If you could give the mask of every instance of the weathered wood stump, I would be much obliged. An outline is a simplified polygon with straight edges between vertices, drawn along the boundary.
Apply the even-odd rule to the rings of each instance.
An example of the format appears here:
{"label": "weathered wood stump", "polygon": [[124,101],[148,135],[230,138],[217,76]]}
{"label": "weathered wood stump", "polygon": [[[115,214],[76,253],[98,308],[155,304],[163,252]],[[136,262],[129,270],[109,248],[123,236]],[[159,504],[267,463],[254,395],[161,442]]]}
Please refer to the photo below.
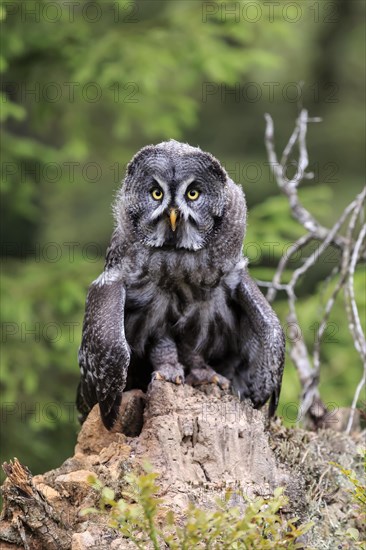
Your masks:
{"label": "weathered wood stump", "polygon": [[[133,437],[116,432],[108,432],[101,423],[98,406],[92,410],[80,431],[74,455],[58,469],[33,477],[29,471],[16,460],[4,466],[7,478],[2,488],[4,500],[0,534],[1,550],[24,548],[28,550],[87,550],[116,550],[135,547],[116,530],[108,527],[105,516],[80,516],[80,511],[97,503],[98,495],[87,479],[92,474],[120,495],[125,483],[123,478],[128,471],[140,471],[142,462],[149,461],[159,476],[162,497],[178,515],[183,513],[189,501],[206,508],[213,507],[217,498],[222,498],[230,488],[236,505],[244,506],[243,493],[250,497],[272,495],[275,487],[284,486],[290,499],[291,513],[305,519],[309,516],[308,488],[318,483],[324,499],[329,492],[335,476],[329,471],[329,460],[346,461],[346,466],[351,466],[356,449],[356,443],[350,437],[327,430],[322,434],[285,429],[278,420],[269,427],[265,414],[214,386],[207,386],[204,392],[186,385],[178,386],[156,380],[149,388],[144,414],[142,404],[145,398],[138,392],[133,392],[124,399],[121,425],[126,427],[126,410],[134,422],[134,431],[140,434]],[[321,445],[321,462],[314,462]],[[332,516],[329,502],[326,514]]]}

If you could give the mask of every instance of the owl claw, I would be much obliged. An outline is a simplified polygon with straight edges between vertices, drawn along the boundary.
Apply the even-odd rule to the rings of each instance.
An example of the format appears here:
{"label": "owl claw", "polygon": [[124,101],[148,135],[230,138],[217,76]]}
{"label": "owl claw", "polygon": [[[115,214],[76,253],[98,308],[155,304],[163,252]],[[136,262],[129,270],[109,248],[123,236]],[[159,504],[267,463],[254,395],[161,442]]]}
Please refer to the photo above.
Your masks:
{"label": "owl claw", "polygon": [[157,380],[161,381],[165,381],[173,383],[177,385],[181,385],[184,384],[184,377],[181,375],[174,375],[170,373],[163,373],[160,371],[154,371],[152,375],[152,381]]}
{"label": "owl claw", "polygon": [[224,390],[229,389],[230,385],[230,384],[229,380],[225,379],[225,377],[218,375],[214,375],[211,381],[212,383],[217,385],[222,389]]}
{"label": "owl claw", "polygon": [[230,385],[230,381],[223,376],[214,372],[212,368],[206,367],[208,368],[197,368],[193,369],[187,378],[187,382],[193,386],[198,386],[202,385],[213,384],[218,386],[222,389],[225,390],[229,389]]}

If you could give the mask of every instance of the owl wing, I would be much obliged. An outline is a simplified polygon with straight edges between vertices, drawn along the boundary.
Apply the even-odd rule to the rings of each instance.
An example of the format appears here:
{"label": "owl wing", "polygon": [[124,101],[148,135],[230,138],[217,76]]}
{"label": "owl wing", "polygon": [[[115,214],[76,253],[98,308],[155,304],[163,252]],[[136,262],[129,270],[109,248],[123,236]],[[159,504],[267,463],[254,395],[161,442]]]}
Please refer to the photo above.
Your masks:
{"label": "owl wing", "polygon": [[234,376],[233,385],[235,390],[240,392],[241,397],[250,397],[255,407],[261,407],[270,397],[269,415],[273,415],[278,404],[281,386],[285,354],[285,337],[279,321],[275,313],[245,268],[241,274],[240,280],[234,292],[234,301],[239,305],[240,315],[239,344],[242,356],[244,360],[242,369]]}
{"label": "owl wing", "polygon": [[124,324],[124,312],[126,292],[122,281],[118,275],[118,268],[107,269],[98,279],[91,284],[87,295],[81,345],[79,351],[79,363],[81,371],[81,379],[78,390],[77,406],[84,418],[92,407],[98,402],[103,422],[107,429],[111,428],[116,421],[123,390],[125,386],[130,357],[130,351],[125,337]]}

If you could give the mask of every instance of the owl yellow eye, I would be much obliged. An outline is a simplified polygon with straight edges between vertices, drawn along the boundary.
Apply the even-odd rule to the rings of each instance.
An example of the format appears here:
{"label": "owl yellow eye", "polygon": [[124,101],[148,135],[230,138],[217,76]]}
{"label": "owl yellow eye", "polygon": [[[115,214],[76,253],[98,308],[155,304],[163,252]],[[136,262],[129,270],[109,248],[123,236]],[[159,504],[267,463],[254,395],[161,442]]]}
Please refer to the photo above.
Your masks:
{"label": "owl yellow eye", "polygon": [[151,192],[152,198],[155,200],[161,200],[163,197],[163,192],[162,190],[158,188],[154,188]]}
{"label": "owl yellow eye", "polygon": [[200,192],[198,190],[194,189],[190,189],[187,193],[187,198],[192,201],[197,200],[200,194]]}

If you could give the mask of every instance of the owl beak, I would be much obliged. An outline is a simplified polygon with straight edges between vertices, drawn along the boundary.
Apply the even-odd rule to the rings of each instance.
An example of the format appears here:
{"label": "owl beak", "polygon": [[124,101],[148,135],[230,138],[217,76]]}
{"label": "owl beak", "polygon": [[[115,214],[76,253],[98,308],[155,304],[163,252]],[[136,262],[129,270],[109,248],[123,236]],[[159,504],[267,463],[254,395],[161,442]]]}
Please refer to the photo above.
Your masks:
{"label": "owl beak", "polygon": [[178,215],[178,209],[174,208],[172,208],[171,207],[169,216],[170,222],[170,223],[173,233],[176,229],[176,227]]}

